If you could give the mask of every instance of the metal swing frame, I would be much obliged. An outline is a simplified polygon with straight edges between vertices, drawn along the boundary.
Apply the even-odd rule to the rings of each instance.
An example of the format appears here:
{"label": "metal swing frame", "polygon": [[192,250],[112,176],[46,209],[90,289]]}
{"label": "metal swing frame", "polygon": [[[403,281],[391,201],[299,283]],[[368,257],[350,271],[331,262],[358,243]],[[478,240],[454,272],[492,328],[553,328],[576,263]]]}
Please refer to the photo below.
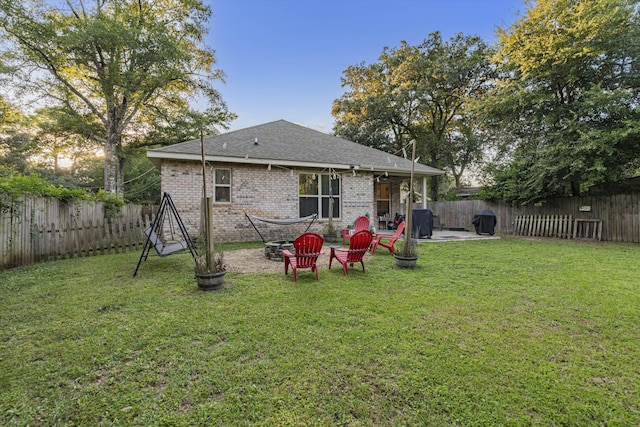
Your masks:
{"label": "metal swing frame", "polygon": [[[195,260],[197,251],[194,243],[188,234],[186,227],[181,219],[176,207],[169,194],[165,192],[161,201],[158,212],[155,216],[152,225],[143,231],[147,238],[133,276],[135,277],[143,260],[146,260],[152,247],[156,250],[158,256],[168,256],[188,249]],[[166,244],[158,237],[161,235],[165,217],[167,215],[172,215],[175,220],[183,239],[182,241]],[[174,234],[173,222],[169,222],[172,235]]]}

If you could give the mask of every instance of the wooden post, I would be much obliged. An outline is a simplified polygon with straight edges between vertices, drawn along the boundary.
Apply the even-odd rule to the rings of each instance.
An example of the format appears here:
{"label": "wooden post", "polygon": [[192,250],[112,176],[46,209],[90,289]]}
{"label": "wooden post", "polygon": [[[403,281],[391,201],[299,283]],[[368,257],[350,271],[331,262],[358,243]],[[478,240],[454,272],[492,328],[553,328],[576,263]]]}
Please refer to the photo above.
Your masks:
{"label": "wooden post", "polygon": [[206,177],[206,167],[204,143],[203,128],[200,126],[200,134],[201,150],[202,164],[203,186],[204,229],[204,233],[206,249],[205,252],[206,264],[211,272],[213,265],[213,259],[214,247],[211,223],[211,215],[213,207],[213,203],[212,198],[207,196]]}
{"label": "wooden post", "polygon": [[416,141],[413,140],[412,156],[411,161],[412,161],[410,178],[409,189],[409,195],[407,199],[406,208],[405,223],[404,250],[404,254],[410,254],[410,249],[412,230],[412,210],[414,170],[415,162],[416,145]]}

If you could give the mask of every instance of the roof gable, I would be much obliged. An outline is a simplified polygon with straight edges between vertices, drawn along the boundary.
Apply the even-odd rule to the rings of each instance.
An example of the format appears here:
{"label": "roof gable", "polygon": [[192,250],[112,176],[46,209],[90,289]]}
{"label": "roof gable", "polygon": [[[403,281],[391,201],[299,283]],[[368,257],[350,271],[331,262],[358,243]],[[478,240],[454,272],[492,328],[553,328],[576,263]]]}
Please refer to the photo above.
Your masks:
{"label": "roof gable", "polygon": [[[303,167],[331,167],[335,169],[347,169],[396,172],[405,173],[410,172],[412,161],[385,152],[283,120],[276,121],[204,138],[205,158],[210,161],[221,161],[235,163],[268,164]],[[152,159],[170,159],[201,160],[201,147],[200,140],[193,140],[147,151],[147,156]],[[416,163],[414,172],[419,175],[441,175],[443,171]]]}

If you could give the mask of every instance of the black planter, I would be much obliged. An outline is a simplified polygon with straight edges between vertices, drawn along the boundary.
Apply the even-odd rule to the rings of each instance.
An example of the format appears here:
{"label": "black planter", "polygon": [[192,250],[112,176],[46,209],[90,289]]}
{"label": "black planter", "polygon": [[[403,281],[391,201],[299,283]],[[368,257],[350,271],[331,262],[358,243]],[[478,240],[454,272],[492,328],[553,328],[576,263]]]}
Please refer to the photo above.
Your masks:
{"label": "black planter", "polygon": [[203,290],[217,290],[223,288],[225,276],[227,272],[225,271],[223,272],[207,274],[196,274],[196,280],[199,288]]}
{"label": "black planter", "polygon": [[323,234],[324,241],[329,243],[333,243],[337,242],[337,236],[334,232],[333,234]]}
{"label": "black planter", "polygon": [[418,257],[417,255],[413,256],[403,256],[396,254],[394,254],[395,261],[396,265],[396,267],[401,268],[413,268],[416,266]]}

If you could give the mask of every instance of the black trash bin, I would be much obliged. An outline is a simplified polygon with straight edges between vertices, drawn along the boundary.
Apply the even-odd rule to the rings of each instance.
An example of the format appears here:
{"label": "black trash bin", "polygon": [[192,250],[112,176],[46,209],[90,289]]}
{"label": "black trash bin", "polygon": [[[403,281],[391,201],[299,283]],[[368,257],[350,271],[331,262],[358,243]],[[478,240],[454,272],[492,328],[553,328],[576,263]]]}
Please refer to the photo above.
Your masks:
{"label": "black trash bin", "polygon": [[489,235],[493,235],[495,231],[495,226],[497,223],[496,214],[491,210],[481,210],[476,213],[472,219],[472,223],[474,226],[477,234],[488,233]]}
{"label": "black trash bin", "polygon": [[412,212],[412,237],[417,239],[424,238],[431,239],[432,235],[433,227],[433,212],[429,209],[413,209]]}

